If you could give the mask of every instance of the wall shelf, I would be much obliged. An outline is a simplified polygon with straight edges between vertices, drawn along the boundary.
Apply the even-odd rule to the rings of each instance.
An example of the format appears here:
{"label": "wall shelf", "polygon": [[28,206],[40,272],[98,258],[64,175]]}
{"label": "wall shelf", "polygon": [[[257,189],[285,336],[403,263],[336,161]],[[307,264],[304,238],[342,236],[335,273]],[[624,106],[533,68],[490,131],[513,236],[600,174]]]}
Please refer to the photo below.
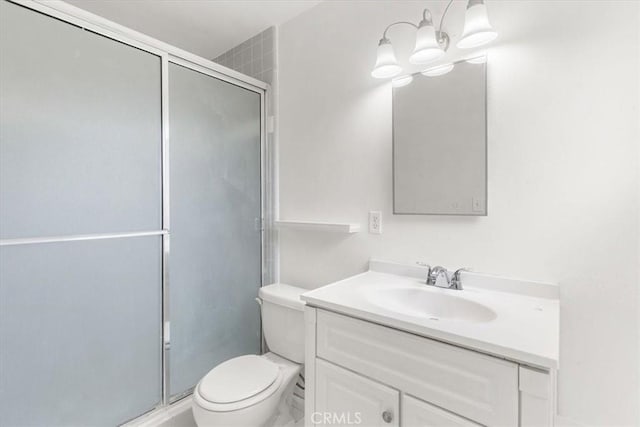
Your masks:
{"label": "wall shelf", "polygon": [[335,223],[316,221],[286,220],[276,220],[274,223],[277,229],[291,229],[315,231],[345,233],[356,233],[360,231],[360,224],[350,223]]}

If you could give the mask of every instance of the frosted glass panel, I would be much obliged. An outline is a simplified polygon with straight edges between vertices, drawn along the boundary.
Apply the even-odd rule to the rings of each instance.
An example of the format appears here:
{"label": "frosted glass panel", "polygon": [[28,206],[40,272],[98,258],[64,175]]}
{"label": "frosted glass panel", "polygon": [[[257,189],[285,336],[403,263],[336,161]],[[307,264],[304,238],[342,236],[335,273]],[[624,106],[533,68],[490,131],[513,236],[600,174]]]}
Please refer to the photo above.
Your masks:
{"label": "frosted glass panel", "polygon": [[161,148],[160,61],[159,57],[5,1],[0,1],[0,238],[9,238],[159,229],[161,224]]}
{"label": "frosted glass panel", "polygon": [[260,352],[260,312],[255,300],[261,279],[261,234],[255,220],[260,219],[260,99],[258,94],[186,68],[170,64],[169,77],[170,108],[171,224],[170,306],[171,326],[170,387],[172,395],[180,394],[196,384],[206,372],[222,361],[241,354]]}
{"label": "frosted glass panel", "polygon": [[153,408],[161,399],[161,249],[161,237],[153,236],[132,238],[0,247],[0,426],[114,426]]}

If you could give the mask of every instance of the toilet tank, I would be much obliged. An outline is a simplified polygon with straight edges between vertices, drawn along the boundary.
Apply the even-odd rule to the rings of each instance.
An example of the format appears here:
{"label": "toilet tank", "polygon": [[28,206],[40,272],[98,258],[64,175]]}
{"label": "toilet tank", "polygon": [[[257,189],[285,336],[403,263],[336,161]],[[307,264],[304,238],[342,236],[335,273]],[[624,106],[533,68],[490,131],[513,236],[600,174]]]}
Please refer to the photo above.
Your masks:
{"label": "toilet tank", "polygon": [[259,296],[262,301],[261,311],[262,315],[262,327],[265,340],[270,351],[280,356],[297,363],[304,364],[304,349],[305,345],[304,338],[304,302],[299,298],[301,294],[309,290],[284,284],[273,284],[260,288]]}

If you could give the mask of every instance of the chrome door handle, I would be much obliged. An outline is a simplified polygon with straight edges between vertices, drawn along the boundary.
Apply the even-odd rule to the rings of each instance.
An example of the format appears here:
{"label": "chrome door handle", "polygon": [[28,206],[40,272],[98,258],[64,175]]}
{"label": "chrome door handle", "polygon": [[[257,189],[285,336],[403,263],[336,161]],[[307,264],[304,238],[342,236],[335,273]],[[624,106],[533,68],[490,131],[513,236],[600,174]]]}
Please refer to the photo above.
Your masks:
{"label": "chrome door handle", "polygon": [[382,413],[382,418],[385,423],[391,423],[393,419],[393,413],[391,410],[387,410]]}

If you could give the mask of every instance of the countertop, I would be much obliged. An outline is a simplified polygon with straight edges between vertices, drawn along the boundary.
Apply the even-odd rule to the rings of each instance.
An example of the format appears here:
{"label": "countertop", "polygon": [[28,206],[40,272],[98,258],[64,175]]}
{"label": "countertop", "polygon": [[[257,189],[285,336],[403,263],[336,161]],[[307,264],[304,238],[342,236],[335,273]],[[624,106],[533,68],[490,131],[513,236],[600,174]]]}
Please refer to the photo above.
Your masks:
{"label": "countertop", "polygon": [[[384,272],[372,270],[319,288],[302,294],[301,298],[307,305],[332,311],[426,337],[511,360],[527,365],[549,369],[557,369],[559,362],[559,302],[557,298],[549,297],[548,292],[535,293],[535,283],[520,286],[520,289],[529,289],[527,294],[503,291],[510,286],[502,286],[500,291],[479,286],[484,282],[491,283],[491,276],[480,280],[471,277],[474,273],[463,273],[463,290],[443,289],[425,285],[423,278],[417,278],[414,270],[413,275],[390,274],[386,265]],[[478,322],[441,318],[436,320],[412,314],[410,309],[403,312],[386,308],[384,301],[370,297],[378,291],[394,288],[420,289],[434,294],[443,293],[484,305],[495,312],[496,317],[488,321]],[[464,286],[465,276],[477,286]],[[503,283],[509,279],[499,278],[494,281]],[[514,281],[514,288],[524,281]]]}

